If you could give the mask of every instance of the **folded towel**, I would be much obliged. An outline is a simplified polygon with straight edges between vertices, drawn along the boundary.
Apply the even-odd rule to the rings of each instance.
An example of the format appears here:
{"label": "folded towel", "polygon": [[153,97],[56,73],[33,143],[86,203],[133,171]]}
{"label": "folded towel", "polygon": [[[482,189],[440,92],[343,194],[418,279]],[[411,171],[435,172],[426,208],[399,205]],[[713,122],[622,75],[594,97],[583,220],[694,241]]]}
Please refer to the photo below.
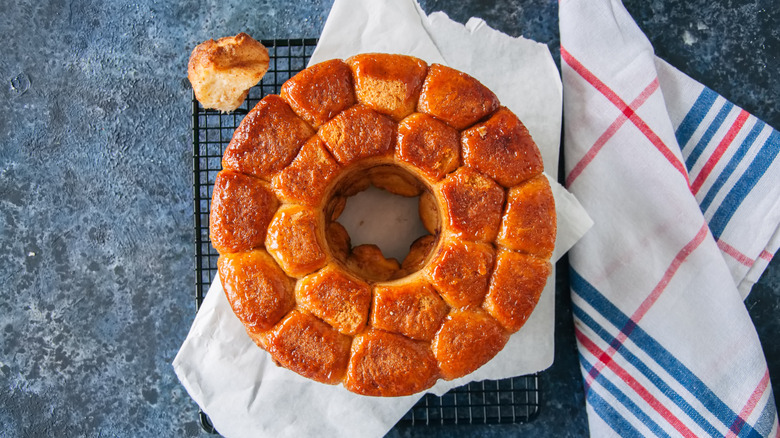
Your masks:
{"label": "folded towel", "polygon": [[564,88],[564,148],[567,186],[588,210],[596,224],[570,252],[573,312],[592,436],[778,436],[778,422],[767,366],[756,331],[742,301],[778,249],[780,216],[780,133],[656,57],[651,45],[618,0],[560,0],[561,63]]}

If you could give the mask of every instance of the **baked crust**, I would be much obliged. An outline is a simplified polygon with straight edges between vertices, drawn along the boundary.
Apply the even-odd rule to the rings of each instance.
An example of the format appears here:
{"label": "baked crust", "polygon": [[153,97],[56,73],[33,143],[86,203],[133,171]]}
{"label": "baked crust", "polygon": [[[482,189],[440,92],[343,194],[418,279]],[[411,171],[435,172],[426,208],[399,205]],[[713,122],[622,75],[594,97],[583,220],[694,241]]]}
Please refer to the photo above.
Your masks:
{"label": "baked crust", "polygon": [[292,162],[273,177],[272,184],[274,191],[280,200],[289,203],[300,204],[315,207],[319,205],[331,181],[338,175],[339,165],[326,149],[321,139],[314,135],[302,146],[298,154]]}
{"label": "baked crust", "polygon": [[473,77],[449,67],[438,64],[434,64],[429,67],[428,75],[425,80],[418,105],[418,111],[429,114],[444,121],[457,130],[461,130],[468,127],[497,110],[499,106],[499,101],[495,94]]}
{"label": "baked crust", "polygon": [[441,232],[440,213],[436,197],[434,196],[432,192],[426,191],[419,197],[418,208],[420,218],[423,225],[426,230],[433,235],[437,235]]}
{"label": "baked crust", "polygon": [[287,166],[294,159],[303,143],[313,135],[314,131],[303,120],[296,116],[287,103],[278,96],[268,95],[261,100],[246,116],[239,125],[223,155],[222,162],[223,168],[255,176],[269,181],[273,175]]}
{"label": "baked crust", "polygon": [[375,286],[371,311],[371,325],[376,328],[404,335],[412,339],[428,341],[432,339],[448,312],[449,308],[428,282],[419,276],[411,281],[395,285]]}
{"label": "baked crust", "polygon": [[362,159],[384,156],[393,153],[396,127],[394,122],[388,118],[364,106],[356,105],[341,113],[323,125],[318,132],[318,134],[337,161],[343,165],[347,165]]}
{"label": "baked crust", "polygon": [[427,343],[420,343],[403,336],[375,329],[370,329],[354,338],[349,366],[343,385],[351,391],[362,395],[381,396],[401,396],[414,394],[431,387],[439,376],[437,364]]}
{"label": "baked crust", "polygon": [[508,108],[501,108],[488,119],[465,130],[462,135],[462,147],[464,164],[490,177],[503,186],[510,187],[517,185],[534,176],[541,174],[543,170],[542,158],[526,127],[522,123]]}
{"label": "baked crust", "polygon": [[355,81],[355,88],[357,100],[367,106],[398,121],[414,112],[427,71],[427,63],[415,57],[392,54],[373,53],[356,55],[346,61],[352,70]]}
{"label": "baked crust", "polygon": [[349,335],[355,335],[364,328],[368,318],[372,292],[369,284],[345,272],[335,264],[331,264],[323,269],[301,280],[296,287],[295,296],[300,307],[328,323],[342,333]]}
{"label": "baked crust", "polygon": [[303,376],[323,383],[332,384],[339,383],[343,378],[349,361],[351,341],[350,337],[340,333],[327,324],[310,315],[293,310],[274,328],[268,343],[268,351],[277,363]]}
{"label": "baked crust", "polygon": [[462,167],[446,177],[438,187],[438,194],[442,201],[444,219],[452,232],[460,238],[467,240],[482,241],[490,242],[494,240],[499,230],[505,195],[504,190],[493,180],[468,167]]}
{"label": "baked crust", "polygon": [[331,253],[337,260],[346,261],[350,253],[351,247],[351,239],[346,229],[339,222],[332,222],[327,225],[326,236]]}
{"label": "baked crust", "polygon": [[301,277],[314,271],[324,266],[327,260],[327,255],[323,247],[322,240],[318,234],[319,218],[317,213],[305,207],[294,205],[287,205],[282,207],[277,211],[268,228],[265,244],[267,250],[276,260],[281,268],[291,277]]}
{"label": "baked crust", "polygon": [[417,271],[424,267],[437,243],[437,238],[433,235],[429,234],[420,237],[413,242],[407,255],[401,263],[402,271],[396,278],[400,278]]}
{"label": "baked crust", "polygon": [[483,306],[505,329],[512,333],[517,332],[525,323],[533,311],[543,290],[551,271],[550,261],[508,250],[500,250],[497,255],[496,264],[488,291]]}
{"label": "baked crust", "polygon": [[245,99],[250,88],[258,83],[268,70],[269,64],[269,57],[267,49],[259,42],[242,32],[237,35],[221,38],[216,41],[212,39],[204,42],[195,47],[191,54],[188,64],[188,78],[192,86],[196,98],[204,108],[216,109],[225,112],[233,111],[241,105]]}
{"label": "baked crust", "polygon": [[450,313],[432,343],[432,349],[437,360],[443,379],[450,380],[464,376],[474,371],[501,351],[508,340],[509,335],[496,320],[479,308],[467,308],[454,311]]}
{"label": "baked crust", "polygon": [[220,255],[218,262],[218,271],[228,300],[234,312],[245,326],[248,332],[255,334],[261,333],[271,328],[288,312],[293,309],[295,302],[293,291],[294,281],[285,274],[265,251],[259,249],[247,252]]}
{"label": "baked crust", "polygon": [[398,170],[398,168],[389,166],[380,166],[367,170],[368,178],[371,184],[376,187],[401,196],[412,197],[420,195],[424,190],[424,186],[412,175]]}
{"label": "baked crust", "polygon": [[469,306],[479,306],[483,301],[487,291],[494,263],[495,254],[492,246],[484,243],[466,241],[451,238],[446,241],[438,253],[428,266],[425,272],[437,291],[450,306],[457,308]]}
{"label": "baked crust", "polygon": [[371,281],[386,281],[394,277],[394,275],[400,268],[399,262],[395,259],[388,259],[384,257],[381,250],[378,246],[371,244],[356,245],[346,259],[346,266],[352,271]]}
{"label": "baked crust", "polygon": [[396,158],[400,161],[407,163],[422,172],[429,181],[435,182],[458,167],[460,151],[458,132],[446,124],[427,114],[415,113],[404,119],[398,126],[398,143],[396,151]]}
{"label": "baked crust", "polygon": [[268,226],[279,204],[267,184],[253,177],[228,170],[223,170],[217,175],[213,189],[209,222],[211,243],[220,254],[244,251],[263,246]]}
{"label": "baked crust", "polygon": [[318,127],[355,103],[352,76],[349,68],[342,60],[334,59],[317,64],[306,69],[297,74],[283,84],[280,95],[287,101],[297,114],[314,127]]}
{"label": "baked crust", "polygon": [[556,212],[551,188],[548,179],[543,175],[539,175],[518,186],[512,188],[508,191],[506,211],[502,219],[501,228],[496,241],[499,245],[517,251],[531,254],[544,259],[550,258],[554,249],[557,230]]}

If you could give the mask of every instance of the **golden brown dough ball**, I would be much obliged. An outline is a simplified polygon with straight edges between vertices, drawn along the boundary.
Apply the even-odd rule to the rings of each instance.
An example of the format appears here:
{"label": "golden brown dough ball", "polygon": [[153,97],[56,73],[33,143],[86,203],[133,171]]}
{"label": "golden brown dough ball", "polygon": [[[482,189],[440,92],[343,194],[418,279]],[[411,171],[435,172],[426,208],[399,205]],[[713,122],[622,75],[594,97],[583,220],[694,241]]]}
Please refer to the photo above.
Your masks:
{"label": "golden brown dough ball", "polygon": [[267,49],[259,42],[255,40],[245,33],[239,33],[239,35],[206,41],[195,47],[191,55],[188,65],[188,78],[193,88],[196,98],[205,108],[215,109],[225,112],[233,111],[243,103],[251,87],[257,84],[267,71],[269,66],[269,57]]}

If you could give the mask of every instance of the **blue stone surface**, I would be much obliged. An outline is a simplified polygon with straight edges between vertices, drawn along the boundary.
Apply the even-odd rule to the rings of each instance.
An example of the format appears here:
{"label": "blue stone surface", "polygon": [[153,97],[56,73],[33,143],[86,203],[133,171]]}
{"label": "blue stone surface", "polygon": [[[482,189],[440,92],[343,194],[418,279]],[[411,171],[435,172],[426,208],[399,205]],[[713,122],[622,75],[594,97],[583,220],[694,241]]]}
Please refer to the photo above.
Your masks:
{"label": "blue stone surface", "polygon": [[[194,245],[190,109],[190,87],[186,77],[186,64],[192,47],[204,40],[245,31],[257,38],[318,37],[333,2],[324,0],[246,2],[235,0],[191,2],[57,0],[48,2],[5,0],[0,20],[0,224],[0,437],[36,436],[205,436],[197,420],[197,407],[175,377],[171,363],[194,318]],[[714,1],[626,0],[627,6],[662,58],[772,125],[780,128],[780,29],[780,10],[774,0]],[[577,357],[564,259],[559,265],[556,312],[556,357],[553,367],[541,375],[541,413],[530,424],[481,426],[395,427],[390,437],[440,436],[586,436],[587,422]],[[498,0],[487,4],[475,2],[420,0],[425,12],[443,10],[459,23],[478,15],[493,27],[514,36],[523,35],[548,44],[557,60],[559,55],[557,1]],[[774,260],[746,302],[766,352],[775,395],[780,391],[780,260]]]}

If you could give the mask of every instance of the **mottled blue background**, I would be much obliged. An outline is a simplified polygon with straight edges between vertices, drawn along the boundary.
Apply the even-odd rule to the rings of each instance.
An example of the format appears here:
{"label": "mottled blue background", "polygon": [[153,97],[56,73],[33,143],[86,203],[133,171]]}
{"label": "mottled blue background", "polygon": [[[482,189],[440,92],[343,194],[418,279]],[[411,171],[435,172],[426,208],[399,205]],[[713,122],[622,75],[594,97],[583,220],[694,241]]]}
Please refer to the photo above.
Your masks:
{"label": "mottled blue background", "polygon": [[[190,87],[185,74],[190,49],[203,40],[245,31],[257,38],[318,37],[333,1],[246,1],[160,2],[149,0],[106,2],[84,0],[39,2],[4,0],[0,17],[0,340],[0,437],[76,436],[202,436],[196,417],[197,407],[177,381],[170,364],[194,317],[194,248],[190,114]],[[780,17],[776,0],[716,1],[629,0],[627,6],[663,58],[775,127],[779,127]],[[542,412],[530,425],[395,428],[390,436],[510,436],[582,436],[588,432],[574,342],[565,261],[559,266],[555,365],[542,375]],[[547,42],[558,60],[557,1],[498,0],[487,6],[477,2],[421,0],[424,11],[444,10],[458,22],[478,15],[498,30]],[[746,303],[757,326],[769,362],[775,395],[780,381],[780,261],[776,258]]]}

